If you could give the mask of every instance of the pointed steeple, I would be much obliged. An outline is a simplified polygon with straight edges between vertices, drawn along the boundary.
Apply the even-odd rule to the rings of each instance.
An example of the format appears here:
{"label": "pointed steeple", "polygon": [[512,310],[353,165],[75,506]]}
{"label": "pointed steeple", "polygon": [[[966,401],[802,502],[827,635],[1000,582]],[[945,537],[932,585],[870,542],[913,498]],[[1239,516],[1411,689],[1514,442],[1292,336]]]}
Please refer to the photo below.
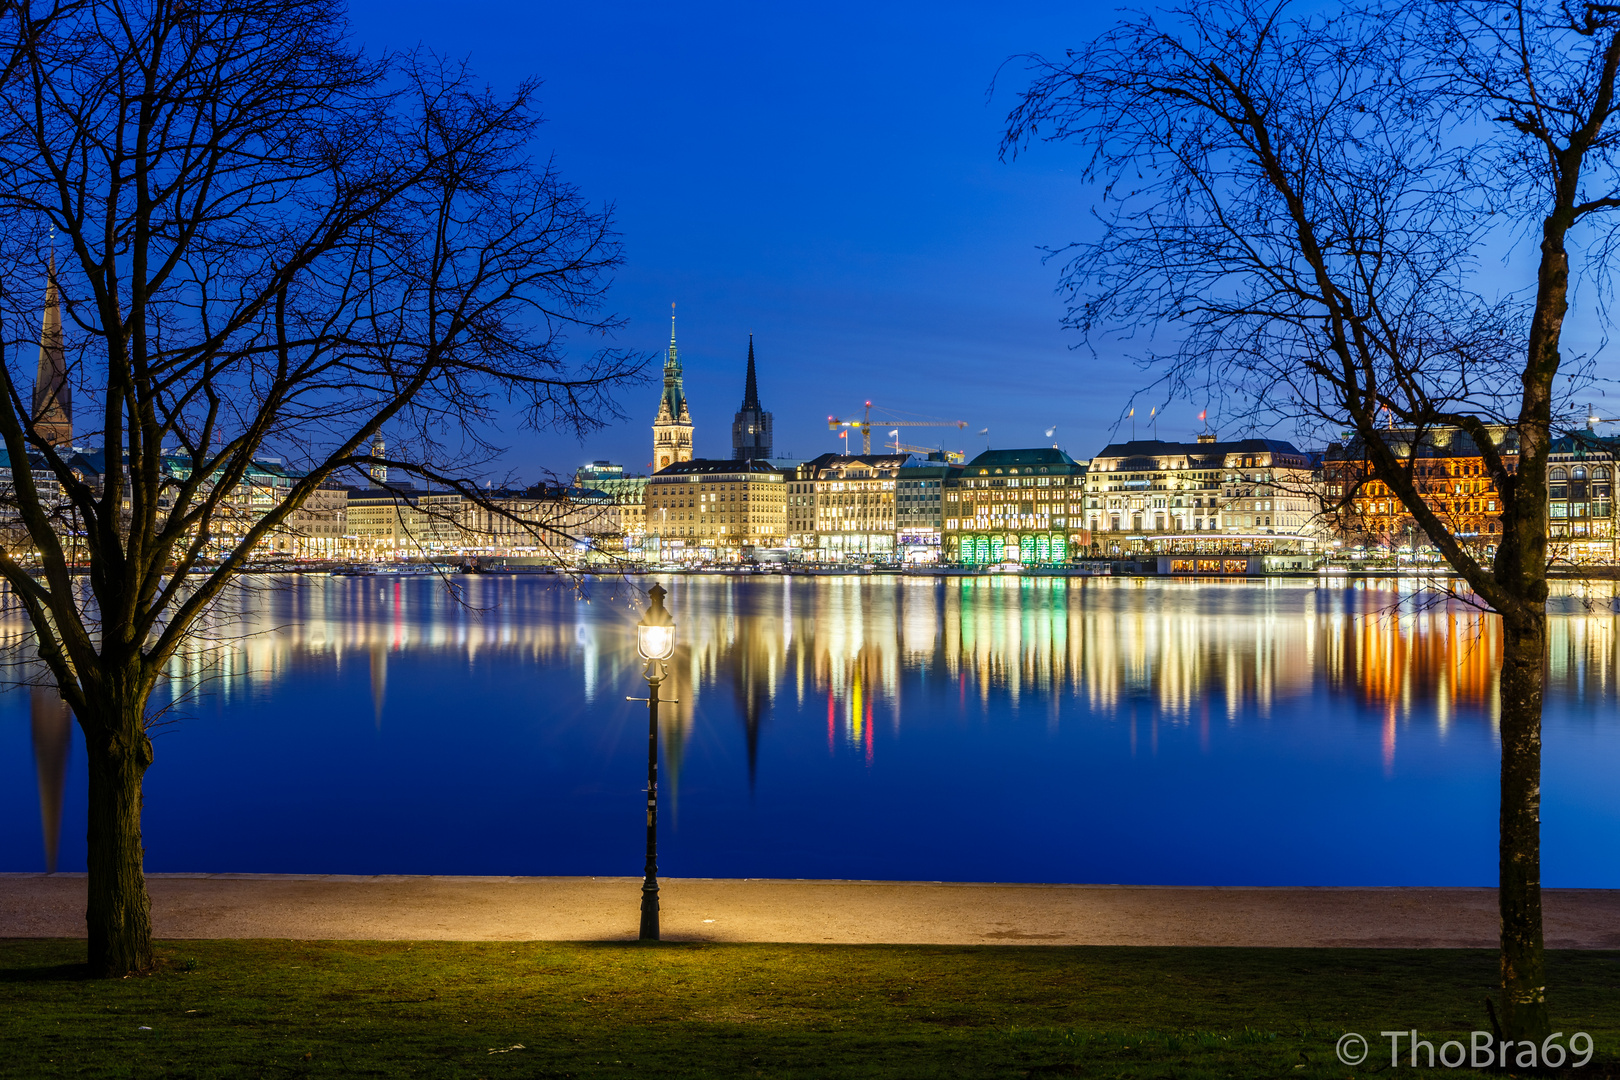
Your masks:
{"label": "pointed steeple", "polygon": [[753,336],[750,331],[745,384],[745,395],[741,406],[734,417],[732,437],[733,447],[732,460],[768,459],[773,456],[772,414],[762,408],[758,394]]}
{"label": "pointed steeple", "polygon": [[749,340],[745,390],[745,395],[741,408],[744,410],[753,409],[757,410],[761,408],[759,401],[757,387],[753,335],[750,331]]}
{"label": "pointed steeple", "polygon": [[667,409],[668,418],[679,422],[689,418],[686,401],[684,395],[683,372],[678,353],[675,331],[675,306],[672,302],[671,327],[671,335],[664,370],[664,390],[659,413],[660,419],[664,418]]}
{"label": "pointed steeple", "polygon": [[692,460],[693,426],[684,393],[682,370],[675,338],[675,304],[671,304],[671,335],[664,370],[664,386],[659,408],[653,425],[654,439],[653,469],[658,472],[671,464]]}
{"label": "pointed steeple", "polygon": [[40,349],[32,402],[36,431],[42,440],[52,446],[69,447],[72,442],[71,392],[67,378],[62,330],[60,300],[53,251],[50,255]]}

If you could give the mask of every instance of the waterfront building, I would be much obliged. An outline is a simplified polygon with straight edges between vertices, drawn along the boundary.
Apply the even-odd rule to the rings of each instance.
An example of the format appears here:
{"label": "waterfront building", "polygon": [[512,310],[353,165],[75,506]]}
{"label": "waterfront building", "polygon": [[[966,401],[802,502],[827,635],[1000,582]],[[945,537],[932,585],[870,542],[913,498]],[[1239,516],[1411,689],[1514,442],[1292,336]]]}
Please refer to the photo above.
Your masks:
{"label": "waterfront building", "polygon": [[779,548],[786,545],[786,482],[782,471],[761,460],[692,459],[672,464],[649,477],[645,491],[646,539],[642,547],[648,558],[666,562],[701,561],[738,561],[753,548]]}
{"label": "waterfront building", "polygon": [[457,507],[456,520],[459,548],[451,554],[471,557],[502,556],[537,557],[548,563],[575,565],[617,558],[623,547],[622,505],[612,496],[593,488],[539,483],[523,489],[485,490],[478,499],[466,499]]}
{"label": "waterfront building", "polygon": [[1220,440],[1205,433],[1190,443],[1155,440],[1130,440],[1109,445],[1091,459],[1084,503],[1085,524],[1100,555],[1113,556],[1156,550],[1212,551],[1277,547],[1276,538],[1313,538],[1321,514],[1312,459],[1286,441],[1267,439]]}
{"label": "waterfront building", "polygon": [[991,450],[978,455],[955,475],[943,477],[943,554],[946,561],[968,566],[1004,564],[1055,565],[1088,555],[1092,538],[1085,528],[1082,507],[1088,469],[1059,448],[1047,447],[1030,449]]}
{"label": "waterfront building", "polygon": [[1620,540],[1615,525],[1614,481],[1620,454],[1620,436],[1600,437],[1591,429],[1555,439],[1549,451],[1549,558],[1554,562],[1581,564],[1620,562]]}
{"label": "waterfront building", "polygon": [[[37,554],[32,536],[21,521],[15,486],[15,478],[9,453],[0,447],[0,542],[14,555],[25,559]],[[41,453],[30,453],[27,458],[34,489],[43,504],[54,513],[65,513],[69,508],[68,498],[55,473]]]}
{"label": "waterfront building", "polygon": [[676,344],[672,304],[671,333],[663,375],[663,392],[653,426],[654,442],[653,467],[655,471],[660,471],[676,463],[691,461],[693,454],[693,426],[684,392],[683,375]]}
{"label": "waterfront building", "polygon": [[577,468],[573,478],[574,485],[583,488],[595,488],[606,491],[606,485],[625,477],[625,467],[607,460],[598,459],[582,465]]}
{"label": "waterfront building", "polygon": [[648,478],[644,476],[625,475],[624,467],[607,461],[598,460],[580,467],[574,475],[574,486],[583,491],[597,491],[610,500],[618,534],[622,539],[622,545],[626,551],[637,551],[645,534],[645,494]]}
{"label": "waterfront building", "polygon": [[901,561],[907,564],[933,564],[942,561],[944,530],[944,482],[961,474],[962,466],[944,461],[929,460],[901,468],[896,482],[895,511],[896,541]]}
{"label": "waterfront building", "polygon": [[895,493],[900,470],[910,462],[908,453],[868,455],[835,455],[822,461],[814,476],[816,559],[827,562],[858,561],[888,561],[896,558]]}
{"label": "waterfront building", "polygon": [[735,415],[732,430],[732,459],[737,460],[767,460],[773,457],[773,418],[771,412],[763,410],[758,397],[753,336],[750,332],[744,395],[740,409]]}
{"label": "waterfront building", "polygon": [[348,487],[346,513],[348,529],[357,555],[364,558],[446,558],[456,556],[469,546],[467,512],[474,504],[456,491],[439,491],[398,483],[385,487]]}
{"label": "waterfront building", "polygon": [[792,467],[782,467],[787,490],[786,528],[787,547],[813,558],[817,550],[816,531],[817,514],[816,507],[816,478],[823,466],[840,456],[830,451]]}
{"label": "waterfront building", "polygon": [[[288,468],[278,457],[252,459],[234,485],[217,497],[206,555],[216,556],[233,549],[270,510],[283,504],[293,488],[306,474]],[[259,550],[303,557],[324,557],[344,546],[346,493],[334,484],[313,491],[305,503],[260,541]],[[157,465],[165,481],[157,510],[160,521],[171,511],[174,490],[193,475],[193,462],[187,454],[163,454]],[[103,449],[76,450],[67,460],[68,467],[100,498],[106,489],[107,461]],[[223,478],[216,472],[199,485],[198,498],[212,496]],[[121,501],[125,511],[131,510],[131,487],[126,475]]]}
{"label": "waterfront building", "polygon": [[[346,533],[348,553],[361,558],[393,558],[400,553],[415,554],[419,546],[413,540],[422,533],[422,522],[415,508],[417,489],[410,485],[395,485],[390,488],[371,486],[351,486],[346,489]],[[373,466],[373,472],[384,467]]]}
{"label": "waterfront building", "polygon": [[1142,536],[1149,531],[1161,533],[1214,532],[1221,528],[1220,509],[1227,447],[1208,434],[1190,444],[1156,440],[1132,440],[1107,445],[1090,460],[1085,503],[1085,521],[1105,554],[1121,554],[1139,549]]}
{"label": "waterfront building", "polygon": [[348,533],[347,512],[348,489],[339,482],[329,480],[310,493],[302,504],[268,540],[272,549],[289,553],[298,558],[329,559],[340,557],[345,548],[345,537]]}
{"label": "waterfront building", "polygon": [[1249,439],[1228,443],[1223,463],[1221,530],[1229,535],[1317,537],[1321,529],[1322,511],[1316,462],[1286,441],[1263,439]]}
{"label": "waterfront building", "polygon": [[[1419,433],[1411,429],[1394,429],[1384,435],[1397,457],[1409,461],[1414,483],[1425,502],[1461,542],[1492,554],[1501,535],[1502,503],[1479,448],[1470,435],[1456,428],[1435,428]],[[1417,550],[1429,540],[1392,490],[1374,476],[1359,439],[1329,446],[1322,469],[1325,502],[1331,509],[1340,540],[1351,549]],[[1516,470],[1518,454],[1517,431],[1506,425],[1491,425],[1487,432],[1510,473]]]}

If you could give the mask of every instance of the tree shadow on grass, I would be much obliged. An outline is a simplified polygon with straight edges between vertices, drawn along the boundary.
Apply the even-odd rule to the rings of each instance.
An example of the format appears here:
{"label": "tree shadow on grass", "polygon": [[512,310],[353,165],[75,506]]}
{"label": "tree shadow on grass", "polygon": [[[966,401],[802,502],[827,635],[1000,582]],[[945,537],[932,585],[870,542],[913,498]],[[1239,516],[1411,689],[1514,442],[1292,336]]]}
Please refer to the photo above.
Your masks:
{"label": "tree shadow on grass", "polygon": [[71,981],[88,981],[92,977],[85,956],[86,943],[81,939],[0,938],[0,983]]}
{"label": "tree shadow on grass", "polygon": [[0,968],[0,983],[61,982],[71,982],[90,981],[92,977],[88,963],[61,964],[16,968]]}

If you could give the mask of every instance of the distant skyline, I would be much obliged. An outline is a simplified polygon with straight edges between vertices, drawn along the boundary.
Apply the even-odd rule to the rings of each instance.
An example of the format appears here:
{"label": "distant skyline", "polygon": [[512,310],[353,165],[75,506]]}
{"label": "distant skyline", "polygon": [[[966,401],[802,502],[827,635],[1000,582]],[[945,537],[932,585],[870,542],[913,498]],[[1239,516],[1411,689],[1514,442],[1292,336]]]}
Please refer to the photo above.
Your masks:
{"label": "distant skyline", "polygon": [[[969,422],[968,439],[920,428],[918,442],[974,451],[986,426],[994,446],[1039,445],[1054,423],[1060,444],[1085,432],[1082,454],[1118,412],[1134,371],[1098,372],[1061,326],[1055,267],[1042,265],[1039,245],[1063,242],[1082,223],[1090,198],[1065,169],[1075,155],[1058,147],[1006,166],[997,160],[997,144],[1016,73],[987,101],[998,66],[1015,52],[1057,48],[1093,33],[1108,10],[1036,3],[1011,16],[964,4],[911,9],[864,5],[557,5],[488,0],[459,4],[452,19],[439,3],[359,0],[351,8],[357,39],[371,48],[427,47],[460,58],[499,92],[529,73],[543,78],[541,151],[594,202],[614,202],[628,258],[611,295],[611,307],[629,320],[615,344],[661,355],[669,335],[669,304],[677,302],[679,341],[700,456],[729,457],[731,420],[742,399],[749,332],[755,335],[761,399],[775,417],[777,453],[809,456],[840,447],[825,417],[859,410],[863,402]],[[585,440],[508,434],[508,466],[527,474],[530,461],[561,469],[598,457],[645,470],[659,391],[654,380],[621,398],[628,419]],[[1197,407],[1160,430],[1192,429]]]}
{"label": "distant skyline", "polygon": [[[357,40],[372,49],[426,47],[460,60],[500,93],[528,74],[541,78],[544,125],[537,148],[594,203],[613,202],[628,258],[610,296],[610,308],[629,320],[613,344],[653,354],[648,383],[621,396],[625,419],[585,439],[507,431],[505,467],[524,477],[601,458],[647,472],[671,302],[678,303],[678,336],[699,457],[729,457],[731,420],[742,399],[749,333],[754,333],[762,405],[774,413],[777,456],[807,457],[841,447],[825,418],[857,414],[864,403],[968,422],[968,430],[917,429],[904,441],[961,450],[1058,444],[1082,459],[1131,428],[1114,429],[1132,392],[1148,382],[1128,358],[1151,338],[1086,348],[1076,333],[1062,329],[1057,262],[1043,263],[1041,249],[1084,237],[1094,192],[1077,177],[1078,149],[1041,145],[1009,165],[996,158],[1003,117],[1024,80],[1020,64],[998,67],[1018,53],[1056,52],[1090,38],[1118,16],[1110,7],[1037,2],[1006,12],[963,3],[915,7],[835,3],[804,7],[723,3],[574,5],[468,0],[454,10],[422,0],[356,0],[351,7]],[[1204,402],[1173,402],[1158,424],[1161,439],[1191,439]],[[1154,434],[1138,415],[1137,435]]]}

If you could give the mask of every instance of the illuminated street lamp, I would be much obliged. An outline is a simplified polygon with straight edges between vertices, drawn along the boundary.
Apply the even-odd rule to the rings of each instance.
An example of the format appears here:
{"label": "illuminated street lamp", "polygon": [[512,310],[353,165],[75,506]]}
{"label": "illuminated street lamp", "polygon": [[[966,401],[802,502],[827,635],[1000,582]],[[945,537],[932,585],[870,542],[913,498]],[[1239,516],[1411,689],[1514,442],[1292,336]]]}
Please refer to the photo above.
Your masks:
{"label": "illuminated street lamp", "polygon": [[657,720],[660,685],[667,672],[664,662],[672,656],[674,649],[675,623],[663,604],[666,591],[656,582],[649,591],[649,607],[637,625],[638,652],[647,663],[643,673],[648,683],[649,725],[647,803],[647,835],[645,875],[642,891],[640,939],[657,941],[660,937],[656,849],[658,733]]}

